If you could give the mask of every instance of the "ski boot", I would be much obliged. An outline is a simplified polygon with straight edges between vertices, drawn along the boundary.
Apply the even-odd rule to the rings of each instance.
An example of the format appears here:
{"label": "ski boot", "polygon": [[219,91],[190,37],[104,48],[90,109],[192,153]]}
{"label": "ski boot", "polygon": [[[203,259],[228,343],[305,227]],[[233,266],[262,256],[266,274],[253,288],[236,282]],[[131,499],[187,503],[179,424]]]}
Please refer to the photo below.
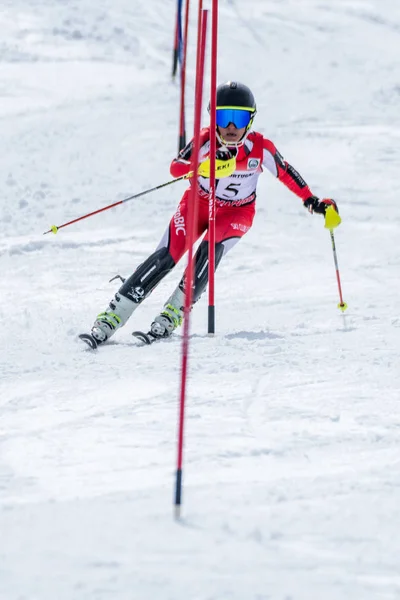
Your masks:
{"label": "ski boot", "polygon": [[135,303],[127,298],[118,293],[110,303],[108,308],[97,316],[92,328],[90,334],[96,341],[98,345],[103,343],[109,339],[115,332],[119,328],[124,325],[136,307]]}
{"label": "ski boot", "polygon": [[169,337],[177,327],[182,324],[183,316],[183,311],[175,307],[171,304],[167,304],[162,312],[157,316],[155,318],[151,325],[150,331],[149,333],[156,338],[162,338]]}

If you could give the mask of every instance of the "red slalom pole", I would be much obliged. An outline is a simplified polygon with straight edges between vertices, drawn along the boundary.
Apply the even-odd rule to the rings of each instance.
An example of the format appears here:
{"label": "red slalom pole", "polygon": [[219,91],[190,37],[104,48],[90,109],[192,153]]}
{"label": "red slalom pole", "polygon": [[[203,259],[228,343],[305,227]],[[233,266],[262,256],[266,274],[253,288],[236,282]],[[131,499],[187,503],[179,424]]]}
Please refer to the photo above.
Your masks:
{"label": "red slalom pole", "polygon": [[209,224],[208,228],[209,238],[209,253],[208,276],[209,280],[208,295],[209,300],[208,311],[208,334],[215,334],[215,229],[216,199],[215,194],[216,190],[215,175],[216,139],[216,100],[217,78],[217,54],[218,32],[218,0],[212,0],[212,32],[211,55],[211,79],[210,90],[211,94],[210,103],[210,181],[209,204]]}
{"label": "red slalom pole", "polygon": [[176,75],[178,67],[179,59],[179,31],[180,9],[180,0],[177,0],[177,6],[175,26],[174,46],[173,53],[172,79],[174,79]]}
{"label": "red slalom pole", "polygon": [[[198,25],[197,38],[196,71],[196,81],[195,100],[196,103],[197,83],[197,74],[201,67],[201,41],[202,43],[201,36],[201,29],[203,10],[203,0],[198,0]],[[196,107],[195,110],[196,112]]]}
{"label": "red slalom pole", "polygon": [[185,16],[182,57],[181,74],[180,103],[180,119],[179,134],[178,151],[182,150],[186,145],[186,135],[185,112],[186,74],[187,51],[188,43],[188,26],[189,20],[190,0],[186,0]]}
{"label": "red slalom pole", "polygon": [[180,519],[180,511],[182,499],[182,475],[183,453],[184,427],[185,407],[188,363],[190,310],[192,304],[194,273],[194,258],[193,247],[195,240],[195,234],[198,216],[197,179],[199,160],[201,119],[202,109],[205,53],[207,29],[208,10],[199,10],[196,80],[194,128],[194,143],[191,169],[194,175],[194,179],[192,183],[190,197],[188,215],[188,264],[185,279],[185,299],[183,332],[181,378],[178,437],[178,445],[176,479],[175,498],[175,517]]}

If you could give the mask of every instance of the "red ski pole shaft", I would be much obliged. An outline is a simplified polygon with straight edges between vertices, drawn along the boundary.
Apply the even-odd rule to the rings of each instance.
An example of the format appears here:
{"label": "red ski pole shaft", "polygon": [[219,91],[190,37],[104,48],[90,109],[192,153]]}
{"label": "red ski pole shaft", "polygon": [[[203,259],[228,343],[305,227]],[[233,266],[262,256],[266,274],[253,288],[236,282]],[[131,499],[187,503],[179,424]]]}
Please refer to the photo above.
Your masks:
{"label": "red ski pole shaft", "polygon": [[337,283],[338,284],[339,298],[340,302],[339,302],[338,306],[342,311],[343,312],[347,309],[347,305],[343,300],[342,290],[338,262],[337,256],[336,249],[334,234],[332,229],[330,229],[330,234],[332,246],[334,260],[336,273]]}
{"label": "red ski pole shaft", "polygon": [[133,195],[124,199],[87,214],[77,218],[58,226],[54,225],[47,231],[42,234],[44,235],[52,232],[56,234],[58,230],[85,219],[117,206],[129,201],[135,199],[172,184],[179,181],[189,178],[191,175],[191,173],[187,174],[144,191]]}

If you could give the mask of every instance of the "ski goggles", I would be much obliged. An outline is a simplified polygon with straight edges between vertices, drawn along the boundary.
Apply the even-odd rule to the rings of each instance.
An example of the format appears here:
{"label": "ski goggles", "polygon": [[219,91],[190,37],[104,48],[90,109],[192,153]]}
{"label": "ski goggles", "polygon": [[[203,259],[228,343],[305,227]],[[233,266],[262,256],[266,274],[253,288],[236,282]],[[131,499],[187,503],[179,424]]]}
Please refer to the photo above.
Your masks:
{"label": "ski goggles", "polygon": [[225,107],[221,108],[217,107],[216,114],[216,124],[221,127],[226,128],[231,122],[238,129],[240,129],[248,126],[254,116],[255,111],[251,109],[245,108],[233,108]]}

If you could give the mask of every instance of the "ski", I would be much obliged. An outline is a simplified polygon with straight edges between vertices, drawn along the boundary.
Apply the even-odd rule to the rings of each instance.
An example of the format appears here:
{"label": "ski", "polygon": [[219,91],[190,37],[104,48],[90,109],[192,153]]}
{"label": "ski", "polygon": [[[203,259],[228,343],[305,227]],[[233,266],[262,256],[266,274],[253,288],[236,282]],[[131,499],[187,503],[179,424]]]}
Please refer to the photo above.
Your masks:
{"label": "ski", "polygon": [[98,342],[91,334],[83,333],[78,336],[82,341],[83,341],[93,350],[97,349],[98,346]]}
{"label": "ski", "polygon": [[[156,341],[158,341],[166,338],[155,336],[150,332],[146,333],[141,331],[135,331],[131,333],[136,339],[140,341],[145,345],[149,345]],[[82,340],[90,349],[94,350],[98,348],[99,342],[91,334],[83,333],[78,336],[80,340]]]}
{"label": "ski", "polygon": [[135,331],[131,333],[134,337],[142,342],[146,345],[149,345],[158,340],[162,339],[162,338],[154,336],[151,332],[146,333],[141,331]]}

